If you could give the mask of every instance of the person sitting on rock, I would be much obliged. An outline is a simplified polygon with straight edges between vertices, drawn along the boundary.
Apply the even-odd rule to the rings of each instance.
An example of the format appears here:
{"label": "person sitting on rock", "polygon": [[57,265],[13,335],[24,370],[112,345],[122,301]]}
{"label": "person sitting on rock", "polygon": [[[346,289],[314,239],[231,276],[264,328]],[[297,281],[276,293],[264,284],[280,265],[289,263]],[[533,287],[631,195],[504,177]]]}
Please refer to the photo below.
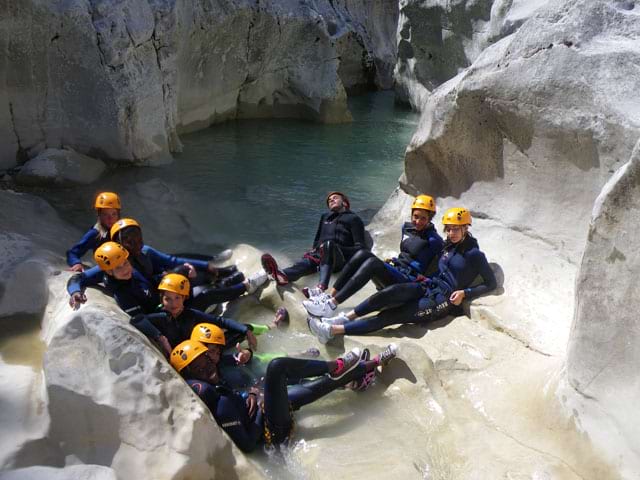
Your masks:
{"label": "person sitting on rock", "polygon": [[[130,218],[124,218],[116,222],[112,227],[110,232],[112,240],[122,244],[130,253],[130,260],[135,269],[152,282],[158,282],[165,273],[179,266],[185,266],[189,271],[188,276],[193,280],[199,271],[217,274],[219,269],[210,261],[168,255],[144,244],[141,227],[138,222]],[[204,311],[212,305],[234,300],[245,293],[252,294],[263,284],[268,280],[265,272],[259,272],[253,276],[243,280],[239,283],[225,287],[217,287],[196,283],[190,307]]]}
{"label": "person sitting on rock", "polygon": [[[389,286],[360,303],[354,310],[331,318],[308,317],[308,323],[311,330],[323,344],[339,335],[361,335],[379,330],[389,325],[409,323],[423,324],[447,315],[452,306],[459,306],[464,299],[470,300],[495,289],[497,285],[494,274],[484,254],[480,251],[477,240],[468,232],[472,220],[470,212],[463,208],[451,208],[445,212],[443,223],[447,238],[439,259],[437,272],[429,277],[424,282],[402,283]],[[375,311],[381,312],[376,316],[359,320],[356,319]],[[482,279],[482,283],[471,286],[479,275]]]}
{"label": "person sitting on rock", "polygon": [[67,284],[67,290],[70,296],[69,303],[72,308],[76,310],[87,301],[85,290],[88,286],[104,285],[107,292],[113,297],[120,308],[129,315],[135,315],[139,313],[151,313],[155,311],[160,301],[155,285],[148,279],[134,269],[128,259],[130,253],[121,245],[109,240],[96,249],[94,256],[97,266],[71,277]]}
{"label": "person sitting on rock", "polygon": [[302,259],[290,267],[280,270],[273,256],[267,253],[262,256],[263,269],[280,285],[284,285],[319,271],[320,275],[317,287],[318,291],[326,290],[332,273],[341,270],[347,261],[353,257],[359,250],[366,248],[364,225],[359,216],[350,210],[350,202],[345,194],[336,191],[328,194],[326,201],[329,211],[321,216],[313,243],[313,249],[304,254]]}
{"label": "person sitting on rock", "polygon": [[211,323],[227,330],[231,337],[232,347],[246,338],[251,348],[256,349],[257,342],[252,326],[239,323],[231,319],[207,314],[196,309],[185,306],[185,301],[189,298],[190,290],[190,282],[186,276],[176,273],[169,273],[163,277],[158,286],[162,308],[159,312],[148,314],[139,314],[131,318],[131,324],[160,346],[167,358],[175,346],[185,340],[189,339],[195,326],[201,323]]}
{"label": "person sitting on rock", "polygon": [[71,271],[78,272],[84,271],[85,267],[83,266],[81,258],[90,250],[94,251],[101,245],[110,239],[110,230],[113,224],[120,218],[121,206],[121,202],[119,197],[116,193],[110,192],[103,192],[98,194],[94,203],[94,207],[97,213],[97,221],[94,226],[85,233],[79,242],[72,246],[66,253],[66,259]]}
{"label": "person sitting on rock", "polygon": [[383,261],[366,249],[359,250],[344,267],[330,290],[303,302],[304,306],[311,316],[330,317],[338,306],[362,288],[372,279],[377,288],[381,289],[397,283],[413,282],[424,279],[430,266],[434,263],[442,249],[444,243],[431,221],[437,211],[434,199],[427,195],[418,195],[411,206],[411,222],[406,222],[402,227],[402,235],[400,245],[400,252],[397,257]]}
{"label": "person sitting on rock", "polygon": [[[234,390],[225,380],[218,368],[221,352],[219,347],[213,351],[200,342],[188,340],[178,345],[172,352],[170,359],[172,366],[182,375],[211,411],[216,421],[242,451],[247,453],[252,451],[262,444],[277,446],[288,441],[293,429],[292,411],[317,400],[331,392],[354,381],[361,381],[368,372],[374,371],[378,365],[383,365],[396,356],[396,347],[388,348],[373,360],[361,361],[361,350],[356,348],[340,358],[330,361],[284,357],[274,359],[269,363],[262,390],[256,385],[243,395]],[[295,385],[288,385],[288,378],[305,379],[310,377],[320,377],[313,380],[305,380]]]}

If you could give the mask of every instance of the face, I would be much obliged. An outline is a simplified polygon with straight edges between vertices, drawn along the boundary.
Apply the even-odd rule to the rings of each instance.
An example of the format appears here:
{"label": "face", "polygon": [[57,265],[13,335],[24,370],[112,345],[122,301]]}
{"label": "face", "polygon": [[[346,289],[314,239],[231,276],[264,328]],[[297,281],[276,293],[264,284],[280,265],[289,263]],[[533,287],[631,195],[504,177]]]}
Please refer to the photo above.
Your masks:
{"label": "face", "polygon": [[120,219],[120,210],[113,208],[103,208],[98,210],[98,217],[100,224],[108,230],[112,227],[115,222]]}
{"label": "face", "polygon": [[454,244],[460,242],[464,237],[467,231],[468,227],[467,225],[445,225],[445,231],[447,235],[449,241]]}
{"label": "face", "polygon": [[131,227],[127,227],[119,231],[116,235],[116,239],[113,241],[117,241],[127,249],[130,254],[136,256],[140,254],[143,245],[142,232],[138,227],[132,226]]}
{"label": "face", "polygon": [[210,344],[206,344],[209,351],[210,359],[217,365],[219,362],[222,352],[222,348],[220,345],[214,344],[208,343]]}
{"label": "face", "polygon": [[332,194],[328,199],[328,206],[331,211],[338,211],[344,207],[344,200],[341,194]]}
{"label": "face", "polygon": [[218,383],[219,379],[217,366],[219,359],[219,353],[216,358],[208,348],[208,351],[200,355],[189,364],[187,368],[187,373],[190,378],[207,382],[213,384]]}
{"label": "face", "polygon": [[430,221],[430,216],[428,211],[420,209],[413,209],[412,212],[411,222],[415,227],[417,231],[423,231],[428,225]]}
{"label": "face", "polygon": [[110,274],[114,277],[119,280],[128,280],[132,277],[132,273],[133,269],[129,261],[127,259],[122,265],[110,271]]}
{"label": "face", "polygon": [[182,311],[184,307],[184,296],[173,292],[167,291],[162,291],[161,299],[163,307],[163,309],[169,313],[174,317],[178,316]]}

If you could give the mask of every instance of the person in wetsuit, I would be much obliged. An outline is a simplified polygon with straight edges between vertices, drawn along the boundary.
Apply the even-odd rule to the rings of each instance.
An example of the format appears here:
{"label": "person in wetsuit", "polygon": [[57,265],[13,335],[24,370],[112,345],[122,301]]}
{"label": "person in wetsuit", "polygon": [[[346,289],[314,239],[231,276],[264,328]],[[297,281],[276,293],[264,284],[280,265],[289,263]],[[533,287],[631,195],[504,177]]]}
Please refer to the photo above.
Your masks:
{"label": "person in wetsuit", "polygon": [[164,273],[180,266],[184,266],[189,270],[188,276],[194,283],[194,279],[198,278],[194,285],[194,294],[190,301],[190,307],[200,310],[205,311],[209,306],[233,300],[246,293],[250,294],[255,292],[260,285],[264,284],[267,280],[266,274],[260,272],[236,284],[224,287],[213,286],[205,284],[206,278],[197,277],[197,272],[207,272],[215,276],[230,273],[224,269],[235,269],[235,266],[231,267],[218,268],[210,261],[191,258],[184,258],[163,253],[149,246],[144,244],[141,227],[135,219],[125,218],[116,222],[112,227],[110,233],[113,240],[123,245],[130,252],[130,260],[134,268],[151,281],[157,283]]}
{"label": "person in wetsuit", "polygon": [[97,248],[93,255],[97,266],[71,277],[67,284],[67,290],[69,294],[69,304],[75,311],[87,301],[85,293],[86,287],[103,284],[108,294],[112,296],[120,308],[129,315],[135,315],[141,312],[150,313],[156,310],[159,303],[159,298],[154,284],[132,267],[128,259],[130,254],[124,247],[117,243],[109,241]]}
{"label": "person in wetsuit", "polygon": [[[211,349],[197,341],[187,340],[176,347],[172,352],[170,359],[172,366],[182,375],[211,411],[216,421],[238,447],[244,452],[251,452],[261,444],[278,445],[288,441],[293,429],[293,419],[292,412],[324,396],[338,388],[359,379],[395,357],[397,350],[388,348],[372,360],[360,361],[361,352],[357,348],[347,353],[344,357],[331,361],[326,361],[283,357],[274,359],[269,363],[262,390],[255,385],[247,392],[239,392],[231,386],[217,368],[221,360],[221,347]],[[294,385],[287,385],[290,378],[305,379],[310,377],[319,377],[313,380],[304,380]]]}
{"label": "person in wetsuit", "polygon": [[[471,215],[465,208],[451,208],[444,213],[443,222],[447,238],[438,262],[438,271],[423,282],[394,284],[384,289],[363,301],[351,312],[331,318],[308,317],[308,322],[311,330],[323,344],[338,335],[360,335],[376,331],[390,325],[408,323],[422,324],[446,316],[453,306],[459,306],[464,299],[470,300],[495,289],[497,285],[494,274],[476,240],[470,233]],[[361,317],[375,311],[381,312],[376,316],[358,320]],[[479,275],[483,282],[472,287],[473,282]]]}
{"label": "person in wetsuit", "polygon": [[326,290],[332,273],[341,270],[345,264],[349,260],[360,250],[366,248],[365,239],[364,225],[359,216],[350,210],[350,202],[345,194],[335,191],[328,194],[326,200],[329,211],[321,216],[314,239],[312,249],[304,254],[302,259],[290,267],[280,270],[273,256],[267,253],[262,256],[263,269],[280,285],[284,285],[316,272],[320,274],[317,288],[322,291]]}
{"label": "person in wetsuit", "polygon": [[120,218],[121,206],[121,202],[119,197],[116,193],[110,192],[100,192],[96,198],[94,203],[94,207],[97,213],[97,221],[94,226],[87,231],[79,241],[70,248],[66,253],[66,259],[71,271],[78,272],[83,272],[85,269],[81,259],[89,250],[95,251],[102,244],[110,240],[109,231],[113,224]]}
{"label": "person in wetsuit", "polygon": [[252,331],[252,326],[239,323],[229,318],[210,315],[196,309],[190,308],[184,304],[190,293],[190,283],[186,276],[176,273],[169,273],[163,277],[157,288],[159,292],[162,309],[154,313],[141,313],[131,318],[131,324],[143,333],[152,341],[160,346],[167,359],[173,348],[184,340],[189,339],[195,326],[201,323],[210,323],[227,330],[232,339],[232,346],[246,338],[250,346],[255,349],[257,345],[257,340]]}
{"label": "person in wetsuit", "polygon": [[379,290],[393,284],[411,282],[422,279],[435,268],[435,263],[444,243],[431,221],[437,211],[434,199],[427,195],[418,195],[411,206],[411,221],[403,224],[399,256],[383,261],[368,250],[359,250],[344,267],[330,290],[302,302],[309,314],[320,317],[330,317],[339,305],[365,286],[371,279]]}

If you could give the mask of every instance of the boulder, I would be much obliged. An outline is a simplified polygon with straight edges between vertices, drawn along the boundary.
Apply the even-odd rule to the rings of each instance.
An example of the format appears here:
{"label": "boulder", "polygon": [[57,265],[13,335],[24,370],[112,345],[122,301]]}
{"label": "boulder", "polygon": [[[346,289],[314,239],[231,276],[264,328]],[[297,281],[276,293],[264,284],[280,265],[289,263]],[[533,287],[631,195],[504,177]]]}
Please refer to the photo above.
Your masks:
{"label": "boulder", "polygon": [[98,179],[106,169],[106,165],[100,160],[89,157],[70,150],[46,149],[21,167],[16,179],[17,183],[22,185],[37,186],[55,185],[60,186],[69,186],[92,183]]}
{"label": "boulder", "polygon": [[567,375],[570,386],[579,394],[579,399],[571,399],[570,403],[576,412],[577,421],[595,442],[608,452],[625,478],[633,478],[640,469],[640,453],[637,448],[637,440],[640,436],[640,415],[631,406],[640,394],[640,380],[637,374],[637,366],[640,362],[640,320],[632,305],[639,294],[640,260],[637,255],[636,241],[640,236],[637,220],[640,213],[640,142],[638,142],[630,160],[614,174],[604,187],[595,204],[587,241],[576,282],[576,307],[567,356]]}
{"label": "boulder", "polygon": [[426,2],[419,0],[400,0],[400,17],[398,27],[398,60],[395,68],[396,96],[401,101],[409,103],[415,110],[422,110],[430,92],[471,65],[486,47],[502,38],[509,35],[518,29],[526,19],[534,15],[537,10],[548,4],[550,0],[483,0],[479,1],[461,0],[450,1],[438,0]]}
{"label": "boulder", "polygon": [[64,468],[40,467],[31,467],[13,470],[0,474],[0,480],[115,480],[118,478],[113,470],[109,468],[95,465],[75,465]]}

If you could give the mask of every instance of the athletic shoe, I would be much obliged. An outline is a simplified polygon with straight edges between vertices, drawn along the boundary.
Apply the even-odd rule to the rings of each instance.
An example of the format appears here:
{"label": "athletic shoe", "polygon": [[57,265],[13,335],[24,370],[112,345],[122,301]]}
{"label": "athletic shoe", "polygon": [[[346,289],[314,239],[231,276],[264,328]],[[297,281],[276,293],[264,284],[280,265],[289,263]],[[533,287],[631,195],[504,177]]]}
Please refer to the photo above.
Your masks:
{"label": "athletic shoe", "polygon": [[336,316],[332,317],[322,317],[321,320],[324,324],[325,323],[332,325],[343,325],[346,323],[351,321],[347,316],[346,312],[342,312]]}
{"label": "athletic shoe", "polygon": [[312,358],[316,358],[320,356],[321,353],[319,349],[314,347],[312,347],[300,353],[299,356]]}
{"label": "athletic shoe", "polygon": [[397,344],[391,343],[379,354],[373,359],[377,364],[381,366],[385,366],[394,358],[396,358],[398,349]]}
{"label": "athletic shoe", "polygon": [[321,320],[317,318],[310,316],[307,320],[309,328],[313,334],[317,337],[321,344],[325,344],[333,337],[330,331],[331,325],[321,322]]}
{"label": "athletic shoe", "polygon": [[[361,379],[355,380],[350,382],[343,387],[346,389],[350,389],[355,391],[359,391],[366,390],[370,385],[373,381],[373,379],[367,380],[367,377],[372,374],[375,379],[375,370],[370,371],[372,372],[367,372]],[[360,361],[366,361],[370,360],[370,351],[367,347],[362,352],[360,357]],[[365,385],[365,379],[367,384]]]}
{"label": "athletic shoe", "polygon": [[303,305],[309,314],[318,317],[328,317],[332,316],[333,312],[336,310],[337,306],[332,302],[328,300],[316,299],[318,300],[306,300],[302,302]]}
{"label": "athletic shoe", "polygon": [[265,270],[261,270],[246,279],[247,283],[246,290],[248,294],[253,294],[257,289],[259,287],[266,283],[268,279],[267,274]]}
{"label": "athletic shoe", "polygon": [[282,328],[286,327],[289,323],[289,319],[290,319],[288,311],[286,308],[281,306],[277,309],[274,322],[278,328]]}
{"label": "athletic shoe", "polygon": [[337,380],[341,378],[356,367],[360,361],[361,352],[359,348],[357,347],[346,353],[343,357],[339,357],[336,361],[338,365],[334,371],[329,374],[333,380]]}
{"label": "athletic shoe", "polygon": [[276,281],[277,285],[287,285],[289,282],[286,274],[278,269],[277,263],[273,256],[267,253],[262,255],[261,260],[262,266],[269,276]]}
{"label": "athletic shoe", "polygon": [[213,255],[211,261],[218,263],[219,262],[225,261],[231,258],[233,254],[233,252],[231,249],[227,249],[217,254]]}
{"label": "athletic shoe", "polygon": [[314,299],[320,297],[329,297],[329,296],[325,291],[319,287],[304,287],[302,290],[303,295],[307,298],[310,299]]}

